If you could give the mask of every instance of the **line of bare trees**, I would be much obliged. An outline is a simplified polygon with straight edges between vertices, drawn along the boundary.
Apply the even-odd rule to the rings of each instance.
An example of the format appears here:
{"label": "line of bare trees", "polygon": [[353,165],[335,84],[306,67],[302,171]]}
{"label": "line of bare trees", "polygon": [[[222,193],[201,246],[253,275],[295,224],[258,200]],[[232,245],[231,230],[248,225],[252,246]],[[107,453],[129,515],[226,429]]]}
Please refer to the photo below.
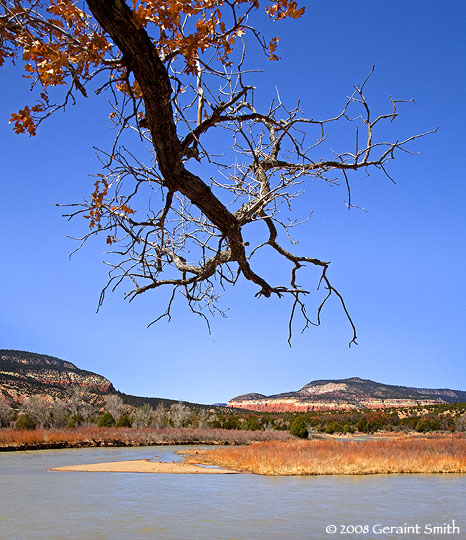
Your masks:
{"label": "line of bare trees", "polygon": [[293,422],[301,418],[309,431],[317,431],[325,433],[386,430],[447,431],[466,432],[466,416],[464,409],[452,410],[445,416],[436,414],[408,416],[400,420],[397,414],[387,416],[382,413],[368,413],[364,415],[360,412],[352,415],[324,414],[307,416],[301,414],[295,415],[276,415],[248,412],[237,414],[232,411],[222,411],[211,409],[193,409],[181,402],[168,406],[160,403],[154,408],[146,403],[139,407],[128,406],[119,395],[110,395],[97,405],[91,403],[89,394],[81,389],[74,389],[66,401],[38,396],[26,397],[18,408],[14,410],[0,397],[0,428],[16,427],[18,429],[49,428],[73,428],[79,426],[127,427],[163,429],[170,428],[209,428],[256,431],[289,430]]}
{"label": "line of bare trees", "polygon": [[56,399],[40,396],[31,396],[24,399],[17,409],[13,409],[5,401],[0,398],[0,427],[10,427],[14,425],[20,428],[71,428],[81,425],[90,425],[98,423],[105,416],[106,423],[101,425],[115,425],[125,427],[145,427],[164,428],[197,427],[204,428],[212,426],[221,427],[218,416],[213,410],[209,411],[205,409],[194,410],[180,402],[166,407],[162,402],[154,409],[148,403],[136,408],[126,404],[119,395],[108,395],[102,404],[92,404],[89,393],[80,389],[74,389],[66,400]]}

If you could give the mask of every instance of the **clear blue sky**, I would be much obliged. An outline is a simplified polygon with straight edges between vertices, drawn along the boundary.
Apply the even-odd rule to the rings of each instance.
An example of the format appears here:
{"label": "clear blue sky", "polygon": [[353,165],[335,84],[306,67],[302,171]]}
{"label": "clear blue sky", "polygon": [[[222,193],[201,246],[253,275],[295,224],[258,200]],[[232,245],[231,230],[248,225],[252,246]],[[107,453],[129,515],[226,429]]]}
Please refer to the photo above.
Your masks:
{"label": "clear blue sky", "polygon": [[87,222],[66,222],[52,202],[76,202],[89,194],[94,180],[87,175],[99,170],[92,145],[104,146],[110,135],[105,102],[84,102],[45,123],[35,138],[15,135],[8,124],[9,115],[31,101],[20,73],[10,66],[0,70],[0,121],[2,173],[1,205],[0,348],[20,349],[53,355],[107,376],[122,392],[207,403],[223,401],[250,391],[270,394],[297,389],[313,379],[357,376],[387,383],[412,386],[466,389],[466,103],[466,2],[458,0],[444,3],[428,0],[374,2],[324,1],[307,2],[307,15],[297,22],[276,23],[268,35],[281,34],[280,63],[266,63],[266,72],[257,78],[257,86],[269,95],[277,84],[283,99],[292,104],[300,96],[307,115],[316,117],[337,112],[354,85],[361,82],[374,63],[377,68],[368,88],[369,99],[381,108],[390,98],[414,98],[417,104],[405,107],[396,127],[401,137],[440,126],[438,133],[416,142],[411,148],[419,155],[401,155],[389,168],[398,185],[377,174],[353,177],[353,198],[368,211],[346,211],[344,190],[331,189],[313,182],[300,208],[315,212],[301,235],[300,251],[331,261],[331,277],[344,296],[358,329],[359,345],[348,349],[350,330],[336,302],[323,312],[322,326],[295,336],[291,350],[287,344],[287,318],[289,306],[274,300],[253,298],[254,287],[244,284],[226,293],[222,305],[230,308],[228,318],[213,320],[211,338],[202,321],[179,308],[171,323],[162,322],[147,329],[147,324],[163,310],[163,298],[154,292],[128,304],[123,299],[123,289],[107,298],[102,310],[96,315],[97,300],[107,277],[101,254],[103,243],[93,242],[68,260],[76,244],[65,236],[86,232]]}

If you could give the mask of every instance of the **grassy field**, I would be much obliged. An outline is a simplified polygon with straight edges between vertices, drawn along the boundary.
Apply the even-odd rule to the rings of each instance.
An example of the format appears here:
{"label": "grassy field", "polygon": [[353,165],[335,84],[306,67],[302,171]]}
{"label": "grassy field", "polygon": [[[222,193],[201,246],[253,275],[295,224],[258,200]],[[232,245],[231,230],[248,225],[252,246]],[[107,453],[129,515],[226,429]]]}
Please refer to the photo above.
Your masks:
{"label": "grassy field", "polygon": [[97,446],[139,446],[163,444],[229,444],[234,445],[247,444],[253,441],[276,440],[286,440],[291,438],[290,432],[272,431],[247,431],[201,428],[104,428],[93,426],[70,429],[40,429],[28,430],[0,429],[0,450],[59,448]]}
{"label": "grassy field", "polygon": [[439,437],[413,438],[360,441],[343,440],[289,441],[271,441],[254,443],[248,446],[206,450],[199,450],[185,458],[188,462],[219,466],[239,471],[268,475],[325,475],[346,474],[350,475],[400,473],[466,473],[466,437],[447,435]]}

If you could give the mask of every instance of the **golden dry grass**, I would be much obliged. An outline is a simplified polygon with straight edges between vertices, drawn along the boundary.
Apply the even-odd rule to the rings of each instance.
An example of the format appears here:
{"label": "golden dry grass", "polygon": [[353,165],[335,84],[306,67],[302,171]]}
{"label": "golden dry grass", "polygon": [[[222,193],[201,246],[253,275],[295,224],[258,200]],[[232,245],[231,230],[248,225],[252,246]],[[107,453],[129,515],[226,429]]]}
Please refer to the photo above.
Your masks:
{"label": "golden dry grass", "polygon": [[267,475],[325,475],[344,474],[355,475],[383,473],[466,473],[466,441],[465,437],[445,436],[438,438],[411,438],[395,440],[347,441],[330,440],[318,441],[273,441],[254,443],[248,446],[197,451],[187,458],[187,462],[216,465],[235,470]]}

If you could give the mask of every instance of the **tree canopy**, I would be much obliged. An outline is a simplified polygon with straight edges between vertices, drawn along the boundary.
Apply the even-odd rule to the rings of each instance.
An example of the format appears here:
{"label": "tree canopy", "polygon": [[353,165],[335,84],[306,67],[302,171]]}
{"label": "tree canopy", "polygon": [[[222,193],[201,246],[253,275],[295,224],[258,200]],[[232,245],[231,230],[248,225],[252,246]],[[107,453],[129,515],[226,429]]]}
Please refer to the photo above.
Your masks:
{"label": "tree canopy", "polygon": [[[390,98],[389,111],[374,115],[363,90],[371,74],[353,92],[335,115],[321,120],[305,116],[298,104],[290,107],[277,96],[265,109],[255,104],[254,74],[247,63],[247,50],[257,46],[271,62],[278,60],[279,37],[263,36],[255,22],[262,12],[272,21],[301,18],[305,9],[293,0],[131,0],[87,0],[81,3],[68,0],[0,0],[0,66],[9,60],[23,68],[36,100],[10,115],[14,131],[34,136],[42,121],[70,105],[83,102],[91,92],[104,98],[117,133],[112,148],[101,149],[102,168],[88,201],[71,205],[69,216],[84,216],[90,229],[80,240],[102,233],[109,247],[109,280],[100,297],[123,282],[129,282],[128,299],[161,287],[172,290],[166,310],[158,317],[170,317],[175,294],[182,293],[190,309],[206,319],[220,309],[218,301],[224,288],[244,278],[256,285],[256,296],[290,297],[289,338],[296,313],[302,315],[304,327],[320,323],[320,312],[329,298],[336,295],[353,330],[350,343],[356,343],[356,329],[340,292],[332,285],[328,273],[330,263],[310,254],[297,254],[289,232],[299,223],[293,208],[310,178],[333,184],[340,182],[347,188],[347,207],[351,207],[350,173],[376,167],[388,176],[387,163],[421,133],[399,141],[376,138],[385,123],[395,121],[401,101]],[[329,125],[346,123],[356,132],[354,148],[322,156]],[[320,268],[317,286],[325,290],[314,320],[306,311],[305,299],[312,287],[302,287],[300,270],[307,266]],[[265,271],[257,269],[274,265],[273,257],[286,261],[288,269],[275,284]]]}

